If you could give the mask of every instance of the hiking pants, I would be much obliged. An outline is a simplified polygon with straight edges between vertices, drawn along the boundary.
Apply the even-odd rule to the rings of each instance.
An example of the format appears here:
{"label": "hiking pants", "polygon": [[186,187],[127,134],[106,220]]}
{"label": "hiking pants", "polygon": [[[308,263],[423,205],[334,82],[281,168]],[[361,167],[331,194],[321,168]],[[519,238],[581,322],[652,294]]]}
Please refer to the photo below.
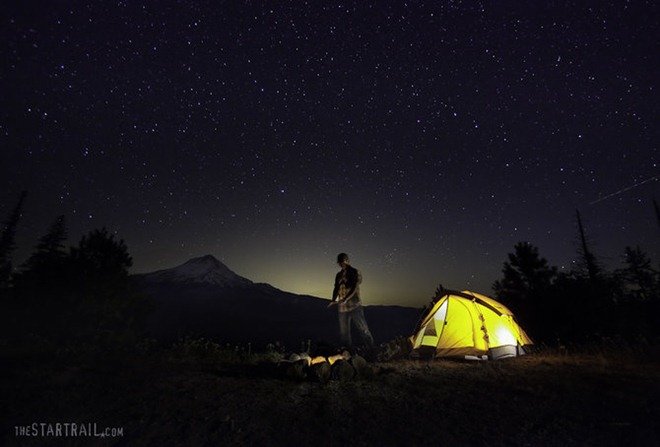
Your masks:
{"label": "hiking pants", "polygon": [[341,343],[347,346],[352,346],[351,327],[353,324],[363,341],[370,346],[373,346],[374,341],[365,319],[362,305],[353,310],[348,312],[338,312],[339,318],[339,324]]}

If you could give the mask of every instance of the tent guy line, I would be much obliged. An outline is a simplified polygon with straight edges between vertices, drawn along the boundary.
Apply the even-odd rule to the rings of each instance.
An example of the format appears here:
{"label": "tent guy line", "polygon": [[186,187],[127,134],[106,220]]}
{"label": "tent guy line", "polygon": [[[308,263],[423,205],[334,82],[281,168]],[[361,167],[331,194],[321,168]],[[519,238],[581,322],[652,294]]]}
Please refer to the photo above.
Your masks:
{"label": "tent guy line", "polygon": [[654,176],[640,182],[636,183],[631,186],[621,189],[598,199],[589,203],[589,205],[593,205],[600,202],[630,190],[649,182],[653,180],[657,180],[659,176]]}

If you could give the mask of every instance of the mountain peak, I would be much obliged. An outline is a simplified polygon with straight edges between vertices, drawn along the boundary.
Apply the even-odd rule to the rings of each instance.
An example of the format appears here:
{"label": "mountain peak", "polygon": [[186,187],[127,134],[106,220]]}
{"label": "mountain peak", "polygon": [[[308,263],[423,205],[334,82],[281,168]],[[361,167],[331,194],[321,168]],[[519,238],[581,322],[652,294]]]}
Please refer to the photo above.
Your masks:
{"label": "mountain peak", "polygon": [[203,256],[192,258],[181,265],[188,265],[207,266],[211,268],[216,268],[223,265],[219,260],[212,255],[208,254]]}
{"label": "mountain peak", "polygon": [[251,281],[238,275],[232,271],[220,261],[212,255],[208,254],[203,256],[193,258],[174,268],[162,270],[144,275],[147,280],[153,282],[196,283],[217,285],[227,287],[238,287],[252,284]]}

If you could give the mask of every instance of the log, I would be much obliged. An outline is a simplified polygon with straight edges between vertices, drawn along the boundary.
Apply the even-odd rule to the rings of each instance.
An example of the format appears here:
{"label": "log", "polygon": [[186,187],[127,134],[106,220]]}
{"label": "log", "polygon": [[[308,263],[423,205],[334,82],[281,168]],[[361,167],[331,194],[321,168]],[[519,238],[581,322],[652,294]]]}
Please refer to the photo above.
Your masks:
{"label": "log", "polygon": [[343,381],[348,381],[352,379],[355,375],[355,371],[353,367],[348,361],[344,360],[336,360],[333,364],[331,368],[331,378],[336,380]]}

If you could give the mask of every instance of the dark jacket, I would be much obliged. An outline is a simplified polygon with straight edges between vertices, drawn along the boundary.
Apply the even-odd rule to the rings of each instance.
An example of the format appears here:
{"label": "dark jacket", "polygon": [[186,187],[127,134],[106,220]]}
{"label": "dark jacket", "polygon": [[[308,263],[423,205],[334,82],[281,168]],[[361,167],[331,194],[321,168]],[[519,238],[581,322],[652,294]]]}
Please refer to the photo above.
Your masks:
{"label": "dark jacket", "polygon": [[[358,286],[359,278],[358,270],[353,267],[349,265],[346,268],[346,273],[347,279],[346,288],[348,289],[347,296],[351,295],[357,286]],[[342,274],[341,269],[336,275],[335,279],[333,292],[332,297],[332,301],[336,301],[337,295],[339,291],[340,284],[339,284]]]}

